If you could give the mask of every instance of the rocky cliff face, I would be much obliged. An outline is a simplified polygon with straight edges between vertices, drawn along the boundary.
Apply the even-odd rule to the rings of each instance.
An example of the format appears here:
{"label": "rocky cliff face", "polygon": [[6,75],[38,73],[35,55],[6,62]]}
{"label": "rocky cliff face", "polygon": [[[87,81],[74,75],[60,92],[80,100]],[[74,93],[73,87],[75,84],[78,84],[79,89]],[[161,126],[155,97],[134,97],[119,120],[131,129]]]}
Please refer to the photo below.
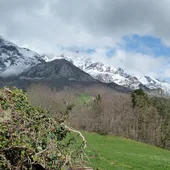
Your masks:
{"label": "rocky cliff face", "polygon": [[97,81],[93,78],[91,76],[75,66],[71,63],[66,60],[62,59],[57,59],[50,62],[42,63],[37,64],[36,66],[32,67],[27,71],[21,74],[20,77],[22,79],[58,79],[63,78],[67,79],[71,81],[75,81],[90,82],[95,82]]}

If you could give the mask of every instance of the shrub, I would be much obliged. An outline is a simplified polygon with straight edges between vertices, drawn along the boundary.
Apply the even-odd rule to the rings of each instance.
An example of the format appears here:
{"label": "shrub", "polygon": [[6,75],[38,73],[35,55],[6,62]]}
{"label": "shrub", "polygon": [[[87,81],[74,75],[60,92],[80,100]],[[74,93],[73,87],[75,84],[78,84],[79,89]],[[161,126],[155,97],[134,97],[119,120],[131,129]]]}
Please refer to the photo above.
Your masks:
{"label": "shrub", "polygon": [[[42,166],[46,169],[52,170],[61,169],[65,167],[66,165],[70,166],[84,163],[83,158],[84,153],[83,151],[86,145],[85,139],[80,132],[76,131],[69,127],[65,123],[65,117],[60,119],[56,117],[51,117],[48,112],[40,108],[32,107],[28,101],[25,93],[21,90],[16,89],[10,90],[8,88],[0,89],[0,169],[6,170],[25,169],[32,169],[35,164],[38,164]],[[74,133],[78,133],[78,135],[82,137],[82,142]]]}

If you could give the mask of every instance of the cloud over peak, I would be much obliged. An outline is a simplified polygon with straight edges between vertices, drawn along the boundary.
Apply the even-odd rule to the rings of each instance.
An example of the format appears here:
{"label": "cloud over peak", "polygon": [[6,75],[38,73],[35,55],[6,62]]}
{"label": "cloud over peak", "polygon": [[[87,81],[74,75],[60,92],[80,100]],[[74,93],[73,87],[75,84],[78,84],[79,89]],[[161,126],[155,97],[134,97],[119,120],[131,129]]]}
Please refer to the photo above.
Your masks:
{"label": "cloud over peak", "polygon": [[[52,53],[57,54],[61,52],[63,47],[68,49],[72,47],[75,47],[87,49],[93,49],[97,52],[89,55],[95,55],[97,60],[97,55],[101,55],[100,49],[104,49],[105,53],[109,53],[110,49],[116,52],[108,58],[103,53],[102,59],[112,61],[125,69],[134,70],[135,69],[141,73],[147,73],[157,75],[163,75],[170,77],[168,73],[169,67],[169,50],[166,55],[159,50],[159,53],[155,50],[149,46],[145,39],[142,44],[140,39],[137,40],[137,44],[140,44],[140,49],[138,45],[138,50],[129,50],[130,46],[124,47],[124,36],[132,37],[132,39],[128,39],[128,41],[134,41],[133,35],[137,35],[145,37],[148,36],[153,37],[151,44],[154,43],[155,39],[159,39],[162,46],[161,49],[170,45],[170,12],[170,0],[164,0],[159,1],[151,0],[88,0],[84,1],[76,0],[19,0],[1,0],[0,3],[0,34],[9,40],[13,41],[19,45],[28,47],[38,52]],[[148,64],[142,66],[140,70],[137,65],[143,61]],[[144,48],[149,52],[143,51]],[[153,63],[155,67],[153,70]],[[137,48],[134,45],[133,48]]]}

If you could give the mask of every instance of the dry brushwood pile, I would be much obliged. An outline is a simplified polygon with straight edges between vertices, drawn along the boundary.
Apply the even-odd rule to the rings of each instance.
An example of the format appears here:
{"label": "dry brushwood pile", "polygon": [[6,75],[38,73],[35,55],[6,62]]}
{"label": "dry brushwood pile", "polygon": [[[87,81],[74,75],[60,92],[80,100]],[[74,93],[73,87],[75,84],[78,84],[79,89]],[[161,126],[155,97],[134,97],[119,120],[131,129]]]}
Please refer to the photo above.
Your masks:
{"label": "dry brushwood pile", "polygon": [[[79,166],[83,165],[84,161],[84,150],[86,146],[86,142],[84,138],[80,132],[73,129],[65,125],[65,119],[58,119],[55,117],[50,117],[47,111],[45,111],[40,108],[32,107],[28,102],[26,94],[21,90],[16,89],[10,90],[8,88],[0,89],[0,169],[7,170],[30,170],[35,169],[34,165],[40,165],[47,170],[53,170],[66,169],[66,167],[75,166]],[[65,115],[62,117],[66,117]]]}

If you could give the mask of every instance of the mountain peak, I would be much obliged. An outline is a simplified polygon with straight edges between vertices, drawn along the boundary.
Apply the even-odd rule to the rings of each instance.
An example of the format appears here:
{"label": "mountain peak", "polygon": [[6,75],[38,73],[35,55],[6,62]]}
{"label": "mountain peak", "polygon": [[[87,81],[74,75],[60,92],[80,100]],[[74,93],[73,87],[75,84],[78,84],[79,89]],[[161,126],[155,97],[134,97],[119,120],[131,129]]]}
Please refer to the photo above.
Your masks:
{"label": "mountain peak", "polygon": [[[35,64],[39,69],[39,63],[42,68],[45,65],[54,69],[48,71],[44,68],[47,72],[50,71],[51,76],[53,71],[57,71],[55,67],[53,67],[56,62],[59,63],[63,62],[63,66],[60,71],[64,74],[69,74],[69,68],[73,68],[73,63],[76,66],[75,71],[77,67],[84,72],[96,79],[104,83],[115,83],[121,86],[132,89],[132,90],[141,88],[141,87],[148,90],[149,89],[153,91],[159,89],[161,89],[165,95],[170,95],[170,85],[166,82],[161,81],[155,78],[147,76],[140,76],[128,74],[126,71],[121,68],[117,68],[110,66],[98,61],[94,61],[89,57],[84,57],[79,54],[81,53],[76,53],[72,54],[70,53],[67,55],[63,54],[57,57],[53,56],[44,55],[42,56],[26,48],[19,47],[11,42],[7,41],[0,35],[0,77],[18,76],[22,73],[27,71],[33,68],[36,69]],[[57,61],[59,60],[53,61],[55,59],[60,59],[60,62]],[[46,65],[45,59],[48,63]],[[72,72],[70,69],[70,74]],[[40,76],[42,74],[39,72]],[[31,74],[31,71],[28,73]],[[59,68],[59,66],[56,67]]]}
{"label": "mountain peak", "polygon": [[76,57],[73,53],[73,55],[63,55],[63,59],[64,58],[67,60],[72,62],[73,64],[89,74],[94,78],[102,82],[107,83],[111,83],[113,82],[121,86],[123,86],[132,89],[132,90],[141,88],[142,87],[148,90],[149,89],[151,90],[162,89],[163,93],[166,95],[170,95],[170,84],[148,76],[142,76],[132,75],[127,73],[121,68],[117,68],[103,64],[102,62],[94,61],[89,57],[87,58],[85,58],[79,55],[76,55]]}
{"label": "mountain peak", "polygon": [[47,79],[51,78],[54,79],[65,78],[69,80],[80,81],[95,81],[92,77],[80,69],[78,68],[68,61],[64,59],[55,59],[55,60],[48,62],[44,63],[40,63],[33,67],[29,70],[20,75],[21,76],[28,79],[28,78],[37,79]]}
{"label": "mountain peak", "polygon": [[30,50],[25,48],[21,48],[11,42],[4,40],[6,39],[0,38],[0,76],[5,77],[12,76],[16,76],[28,69],[32,66],[44,61],[40,55]]}

